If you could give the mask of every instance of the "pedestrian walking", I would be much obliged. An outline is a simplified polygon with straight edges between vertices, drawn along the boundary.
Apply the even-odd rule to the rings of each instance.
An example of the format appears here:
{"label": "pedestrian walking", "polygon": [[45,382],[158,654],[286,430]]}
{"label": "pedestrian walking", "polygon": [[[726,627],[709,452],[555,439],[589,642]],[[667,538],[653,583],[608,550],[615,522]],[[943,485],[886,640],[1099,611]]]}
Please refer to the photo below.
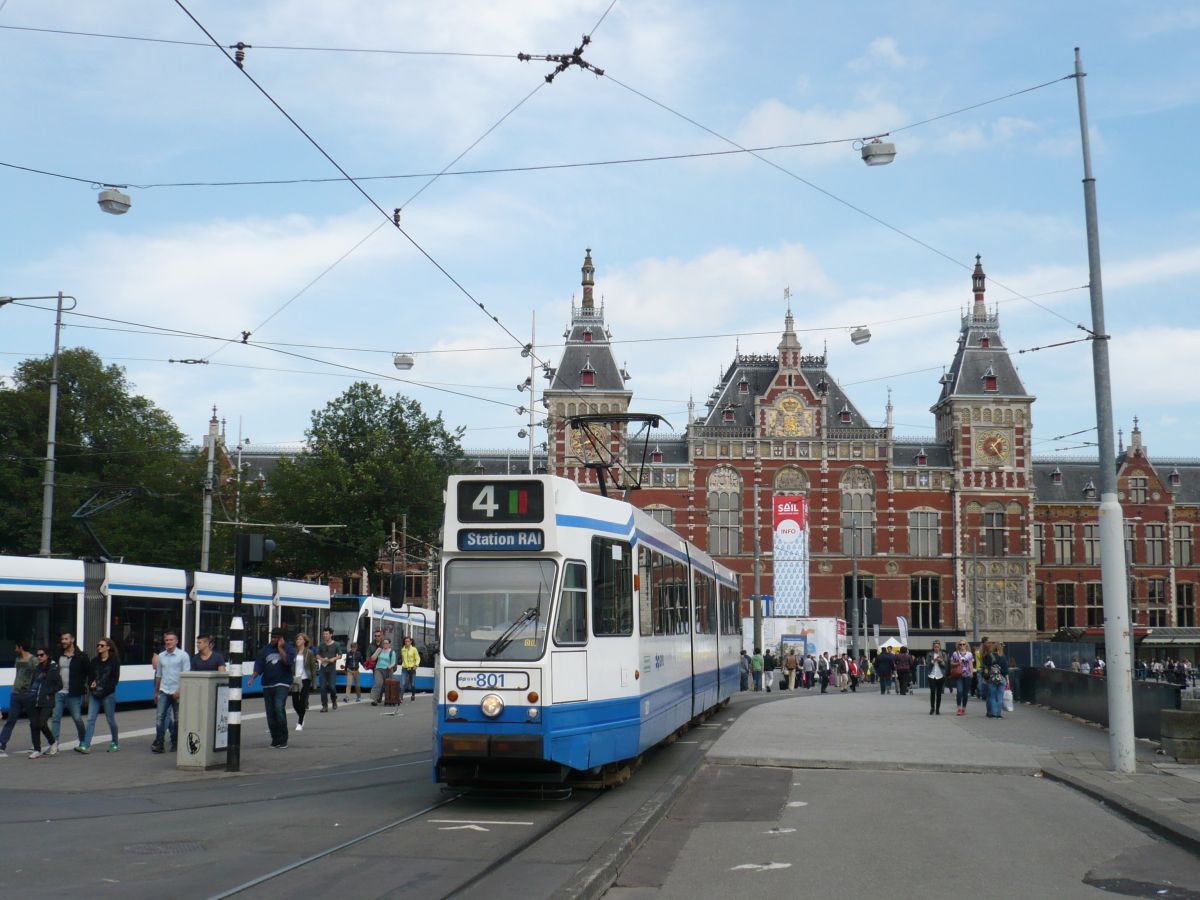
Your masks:
{"label": "pedestrian walking", "polygon": [[816,672],[817,668],[816,661],[811,654],[805,654],[802,665],[804,684],[805,689],[810,689],[814,686]]}
{"label": "pedestrian walking", "polygon": [[820,693],[826,693],[829,684],[831,668],[828,651],[823,651],[816,664],[817,673],[820,684]]}
{"label": "pedestrian walking", "polygon": [[982,663],[984,673],[986,677],[987,703],[987,716],[993,718],[1002,718],[1005,686],[1007,681],[1009,667],[1003,652],[1003,644],[994,644],[990,648]]}
{"label": "pedestrian walking", "polygon": [[764,655],[764,682],[766,692],[771,692],[774,684],[775,677],[775,673],[777,666],[777,659],[768,647]]}
{"label": "pedestrian walking", "polygon": [[753,681],[753,690],[756,692],[761,692],[763,688],[764,659],[760,647],[755,647],[753,656],[751,658],[751,670]]}
{"label": "pedestrian walking", "polygon": [[318,676],[320,681],[321,712],[326,712],[329,707],[331,700],[333,710],[337,710],[338,704],[336,686],[336,663],[342,652],[341,645],[334,640],[332,628],[325,628],[322,633],[324,638],[316,651],[319,668]]}
{"label": "pedestrian walking", "polygon": [[849,663],[846,655],[843,653],[836,656],[833,662],[833,667],[836,674],[836,681],[839,692],[845,693],[849,691]]}
{"label": "pedestrian walking", "polygon": [[895,669],[900,695],[908,695],[915,662],[914,658],[906,646],[902,646],[899,653],[895,655]]}
{"label": "pedestrian walking", "polygon": [[856,693],[858,684],[861,676],[858,662],[852,657],[848,658],[850,692]]}
{"label": "pedestrian walking", "polygon": [[307,712],[312,683],[315,678],[315,655],[309,647],[309,637],[301,632],[295,639],[295,651],[293,657],[293,677],[290,689],[293,709],[297,716],[296,732],[303,731],[303,723]]}
{"label": "pedestrian walking", "polygon": [[346,679],[345,690],[345,699],[348,703],[350,696],[351,685],[353,682],[356,703],[361,702],[360,671],[362,659],[357,642],[352,642],[345,658],[345,675]]}
{"label": "pedestrian walking", "polygon": [[64,711],[67,711],[75,724],[79,742],[83,742],[85,735],[85,725],[82,716],[82,703],[90,678],[90,658],[77,647],[74,634],[70,632],[62,632],[60,639],[61,650],[58,661],[58,667],[62,684],[55,697],[51,728],[54,738],[54,752],[58,749],[61,721]]}
{"label": "pedestrian walking", "polygon": [[191,656],[191,667],[190,671],[222,673],[226,671],[226,663],[222,654],[214,650],[214,638],[208,634],[197,637],[196,642],[197,651]]}
{"label": "pedestrian walking", "polygon": [[156,700],[155,738],[151,748],[153,753],[163,753],[166,735],[170,734],[170,751],[175,753],[178,733],[178,707],[181,690],[181,675],[191,670],[190,656],[178,646],[178,633],[168,630],[163,634],[164,650],[154,655],[152,661],[155,677],[154,689]]}
{"label": "pedestrian walking", "polygon": [[[29,758],[34,759],[57,755],[59,747],[50,727],[49,721],[56,703],[56,697],[63,684],[58,663],[52,659],[47,648],[41,647],[35,652],[36,664],[31,683],[30,690],[33,705],[30,716],[31,741],[34,749]],[[47,740],[47,751],[43,754],[41,739],[43,735]]]}
{"label": "pedestrian walking", "polygon": [[956,715],[961,716],[966,715],[966,709],[974,676],[974,656],[966,640],[960,640],[957,645],[957,649],[949,655],[949,668],[948,677],[954,683],[956,691]]}
{"label": "pedestrian walking", "polygon": [[786,688],[789,692],[795,690],[796,686],[797,678],[800,672],[800,663],[795,651],[795,647],[790,647],[784,660],[783,667],[786,679]]}
{"label": "pedestrian walking", "polygon": [[400,657],[401,671],[401,680],[400,701],[403,702],[403,696],[405,692],[409,692],[411,701],[415,701],[415,683],[417,671],[420,661],[420,655],[411,636],[404,636]]}
{"label": "pedestrian walking", "polygon": [[25,640],[19,638],[14,640],[14,679],[9,702],[8,717],[0,733],[0,759],[7,756],[6,748],[13,730],[22,714],[26,715],[32,723],[33,713],[33,696],[31,688],[35,670],[38,664],[37,658],[31,653]]}
{"label": "pedestrian walking", "polygon": [[874,661],[874,668],[879,680],[881,695],[889,694],[891,687],[891,682],[896,666],[896,657],[891,652],[890,648],[885,646],[882,651],[878,653]]}
{"label": "pedestrian walking", "polygon": [[396,657],[391,645],[391,640],[384,637],[380,646],[373,655],[374,665],[374,680],[371,693],[371,705],[378,705],[382,702],[385,683],[394,670],[396,663]]}
{"label": "pedestrian walking", "polygon": [[270,642],[259,650],[255,660],[253,673],[248,683],[248,688],[261,676],[264,703],[268,727],[272,739],[271,748],[286,748],[288,744],[288,725],[286,713],[286,701],[292,682],[294,671],[292,660],[294,649],[287,646],[283,629],[277,628],[272,631]]}
{"label": "pedestrian walking", "polygon": [[97,655],[91,662],[92,679],[90,685],[90,707],[84,740],[75,748],[78,753],[89,754],[99,714],[103,711],[110,730],[110,745],[107,752],[119,751],[119,739],[116,718],[116,691],[120,678],[120,663],[116,648],[111,639],[106,637],[97,642]]}
{"label": "pedestrian walking", "polygon": [[928,668],[928,679],[930,694],[930,715],[940,715],[940,707],[946,679],[950,670],[950,664],[947,656],[942,648],[940,640],[934,640],[926,661]]}

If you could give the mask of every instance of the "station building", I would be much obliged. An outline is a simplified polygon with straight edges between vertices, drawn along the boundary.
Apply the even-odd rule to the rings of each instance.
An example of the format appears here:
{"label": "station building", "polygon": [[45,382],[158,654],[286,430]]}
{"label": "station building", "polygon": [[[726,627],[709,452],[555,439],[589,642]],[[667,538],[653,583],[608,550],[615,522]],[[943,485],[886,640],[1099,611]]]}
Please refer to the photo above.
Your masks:
{"label": "station building", "polygon": [[[691,409],[684,432],[650,436],[641,488],[629,499],[740,574],[746,616],[753,598],[754,528],[760,529],[763,603],[773,592],[771,500],[776,495],[805,495],[809,506],[811,615],[851,617],[852,570],[857,567],[860,596],[867,597],[868,623],[894,635],[898,616],[908,617],[912,646],[927,647],[934,637],[979,634],[1008,641],[1034,640],[1068,628],[1102,634],[1103,616],[1099,561],[1097,460],[1034,457],[1033,409],[1036,398],[1021,381],[1003,341],[998,312],[986,306],[986,276],[977,256],[970,309],[947,342],[948,366],[931,405],[935,437],[924,442],[895,436],[890,404],[883,427],[871,426],[829,368],[825,355],[804,352],[789,308],[775,355],[735,353],[700,412]],[[1135,419],[1130,442],[1113,461],[1125,517],[1125,545],[1134,620],[1144,645],[1155,634],[1169,648],[1175,628],[1195,629],[1199,569],[1194,548],[1200,517],[1200,460],[1152,460]],[[634,397],[631,375],[617,362],[603,306],[595,303],[595,269],[589,249],[582,268],[582,301],[573,308],[559,365],[547,368],[543,402],[549,414],[546,452],[535,460],[535,470],[551,471],[596,490],[596,439],[636,469],[642,465],[642,448],[627,446],[620,422],[590,439],[567,423],[576,414],[626,414]],[[523,454],[475,454],[476,472],[527,472]]]}

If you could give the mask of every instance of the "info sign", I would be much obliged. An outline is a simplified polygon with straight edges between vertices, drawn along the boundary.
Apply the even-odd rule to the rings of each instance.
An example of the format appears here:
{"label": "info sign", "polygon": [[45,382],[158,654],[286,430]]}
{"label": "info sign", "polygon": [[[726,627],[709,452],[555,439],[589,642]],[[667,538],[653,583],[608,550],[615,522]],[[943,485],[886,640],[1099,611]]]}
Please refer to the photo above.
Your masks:
{"label": "info sign", "polygon": [[809,572],[809,530],[807,497],[776,495],[773,504],[774,616],[808,616],[810,611]]}

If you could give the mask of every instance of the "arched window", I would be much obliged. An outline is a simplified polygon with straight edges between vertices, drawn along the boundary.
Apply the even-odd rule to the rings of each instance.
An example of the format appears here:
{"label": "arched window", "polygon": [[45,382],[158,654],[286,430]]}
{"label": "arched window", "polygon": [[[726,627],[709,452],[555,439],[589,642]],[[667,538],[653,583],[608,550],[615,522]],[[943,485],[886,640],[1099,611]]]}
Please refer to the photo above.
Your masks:
{"label": "arched window", "polygon": [[803,470],[796,466],[787,466],[779,470],[774,480],[774,489],[776,494],[794,494],[807,492],[809,486],[807,477]]}
{"label": "arched window", "polygon": [[708,479],[709,552],[715,555],[733,555],[741,552],[741,501],[742,481],[735,469],[723,466],[714,470]]}
{"label": "arched window", "polygon": [[873,519],[874,513],[874,481],[870,472],[862,467],[853,467],[844,474],[841,480],[842,522],[842,542],[843,552],[850,555],[866,556],[874,553]]}

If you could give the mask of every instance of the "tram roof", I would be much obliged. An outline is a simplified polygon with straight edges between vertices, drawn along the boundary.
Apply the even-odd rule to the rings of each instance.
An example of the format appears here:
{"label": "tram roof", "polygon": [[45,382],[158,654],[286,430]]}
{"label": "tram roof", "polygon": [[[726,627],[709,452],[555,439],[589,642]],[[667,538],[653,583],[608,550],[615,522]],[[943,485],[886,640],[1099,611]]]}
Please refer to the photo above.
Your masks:
{"label": "tram roof", "polygon": [[0,590],[55,593],[78,593],[84,590],[84,563],[78,560],[51,559],[36,557],[0,556]]}

